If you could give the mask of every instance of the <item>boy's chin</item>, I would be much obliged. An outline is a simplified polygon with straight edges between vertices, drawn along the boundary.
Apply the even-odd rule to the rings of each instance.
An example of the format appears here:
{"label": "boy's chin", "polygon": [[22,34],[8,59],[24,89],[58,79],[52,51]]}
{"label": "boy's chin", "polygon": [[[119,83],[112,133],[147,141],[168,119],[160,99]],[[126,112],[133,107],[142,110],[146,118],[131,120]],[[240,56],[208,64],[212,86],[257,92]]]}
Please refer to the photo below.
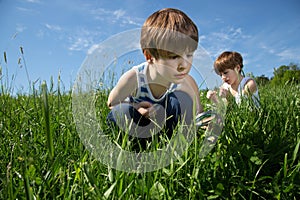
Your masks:
{"label": "boy's chin", "polygon": [[173,81],[173,83],[178,84],[180,84],[184,82],[184,79],[177,79]]}

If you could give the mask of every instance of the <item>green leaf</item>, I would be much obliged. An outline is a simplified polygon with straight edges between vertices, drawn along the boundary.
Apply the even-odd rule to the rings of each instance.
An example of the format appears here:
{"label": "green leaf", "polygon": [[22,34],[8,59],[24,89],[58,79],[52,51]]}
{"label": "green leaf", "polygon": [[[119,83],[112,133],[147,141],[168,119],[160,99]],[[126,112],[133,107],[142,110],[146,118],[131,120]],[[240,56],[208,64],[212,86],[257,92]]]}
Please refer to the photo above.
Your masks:
{"label": "green leaf", "polygon": [[114,182],[104,194],[104,197],[107,199],[110,195],[114,188],[117,182]]}
{"label": "green leaf", "polygon": [[255,156],[251,156],[250,161],[257,165],[261,165],[262,163],[261,159],[259,157]]}
{"label": "green leaf", "polygon": [[299,149],[300,144],[300,140],[299,140],[295,148],[293,153],[292,164],[290,165],[294,165],[293,164],[296,159]]}
{"label": "green leaf", "polygon": [[165,192],[165,190],[161,183],[159,182],[155,182],[153,186],[151,187],[150,192],[150,198],[153,199],[157,200],[158,199],[162,199],[163,196]]}

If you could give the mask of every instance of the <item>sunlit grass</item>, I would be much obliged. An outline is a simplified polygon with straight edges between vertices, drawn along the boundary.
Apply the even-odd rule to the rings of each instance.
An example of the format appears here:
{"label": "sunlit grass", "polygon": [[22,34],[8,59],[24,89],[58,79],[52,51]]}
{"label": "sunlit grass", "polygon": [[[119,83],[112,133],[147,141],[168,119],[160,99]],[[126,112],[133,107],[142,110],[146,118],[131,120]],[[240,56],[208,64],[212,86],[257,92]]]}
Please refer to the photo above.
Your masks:
{"label": "sunlit grass", "polygon": [[[45,83],[37,88],[33,87],[30,95],[9,95],[9,88],[1,84],[2,90],[0,94],[0,132],[1,136],[0,161],[0,199],[127,199],[297,199],[300,195],[300,163],[299,159],[300,129],[300,89],[298,85],[272,87],[268,85],[260,88],[261,101],[262,109],[256,109],[245,103],[239,107],[233,103],[228,106],[224,128],[215,147],[203,160],[198,157],[204,131],[199,130],[190,146],[179,159],[164,168],[151,172],[137,174],[118,171],[104,165],[93,157],[80,140],[73,119],[72,110],[71,93],[62,91],[58,88],[47,87]],[[97,100],[99,108],[99,122],[106,126],[105,118],[108,111],[106,104],[107,93],[98,93]],[[201,91],[201,99],[205,105],[205,91]]]}

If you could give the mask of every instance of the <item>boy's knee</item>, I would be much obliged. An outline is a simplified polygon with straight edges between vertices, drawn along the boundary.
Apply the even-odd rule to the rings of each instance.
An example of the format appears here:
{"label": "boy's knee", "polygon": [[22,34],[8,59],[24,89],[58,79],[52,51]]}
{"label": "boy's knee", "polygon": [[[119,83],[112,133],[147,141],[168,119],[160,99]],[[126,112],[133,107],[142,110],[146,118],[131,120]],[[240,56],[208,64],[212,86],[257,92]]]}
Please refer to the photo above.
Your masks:
{"label": "boy's knee", "polygon": [[182,91],[176,91],[175,90],[174,95],[176,99],[176,103],[175,103],[178,108],[179,106],[180,113],[178,114],[182,117],[184,116],[186,124],[187,122],[189,125],[193,117],[193,101],[190,96],[186,93]]}

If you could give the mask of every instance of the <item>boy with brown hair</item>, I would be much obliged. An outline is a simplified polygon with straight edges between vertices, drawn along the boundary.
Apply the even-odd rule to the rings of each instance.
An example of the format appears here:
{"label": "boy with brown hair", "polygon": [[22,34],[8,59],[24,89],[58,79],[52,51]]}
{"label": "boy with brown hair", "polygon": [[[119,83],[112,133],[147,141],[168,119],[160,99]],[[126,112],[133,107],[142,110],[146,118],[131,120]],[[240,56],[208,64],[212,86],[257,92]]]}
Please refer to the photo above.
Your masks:
{"label": "boy with brown hair", "polygon": [[[226,98],[230,93],[235,99],[236,103],[240,104],[243,96],[247,96],[251,97],[255,105],[259,108],[259,99],[258,88],[256,83],[254,79],[250,77],[245,77],[243,70],[243,59],[241,54],[237,52],[233,51],[225,51],[218,56],[214,63],[214,68],[216,73],[221,76],[223,83],[221,87],[220,86],[219,96]],[[207,97],[215,102],[217,101],[217,95],[216,91],[208,91]]]}
{"label": "boy with brown hair", "polygon": [[184,13],[177,9],[167,8],[155,12],[147,18],[142,27],[140,42],[141,46],[146,62],[134,67],[122,75],[116,85],[109,94],[107,105],[112,109],[108,116],[109,121],[119,125],[118,119],[126,117],[133,120],[136,126],[134,136],[141,138],[151,137],[149,125],[153,122],[158,123],[164,127],[168,135],[171,136],[175,127],[184,114],[186,123],[191,124],[194,115],[203,112],[199,97],[199,90],[193,77],[189,75],[192,66],[193,54],[198,45],[198,31],[197,27],[191,19]]}

